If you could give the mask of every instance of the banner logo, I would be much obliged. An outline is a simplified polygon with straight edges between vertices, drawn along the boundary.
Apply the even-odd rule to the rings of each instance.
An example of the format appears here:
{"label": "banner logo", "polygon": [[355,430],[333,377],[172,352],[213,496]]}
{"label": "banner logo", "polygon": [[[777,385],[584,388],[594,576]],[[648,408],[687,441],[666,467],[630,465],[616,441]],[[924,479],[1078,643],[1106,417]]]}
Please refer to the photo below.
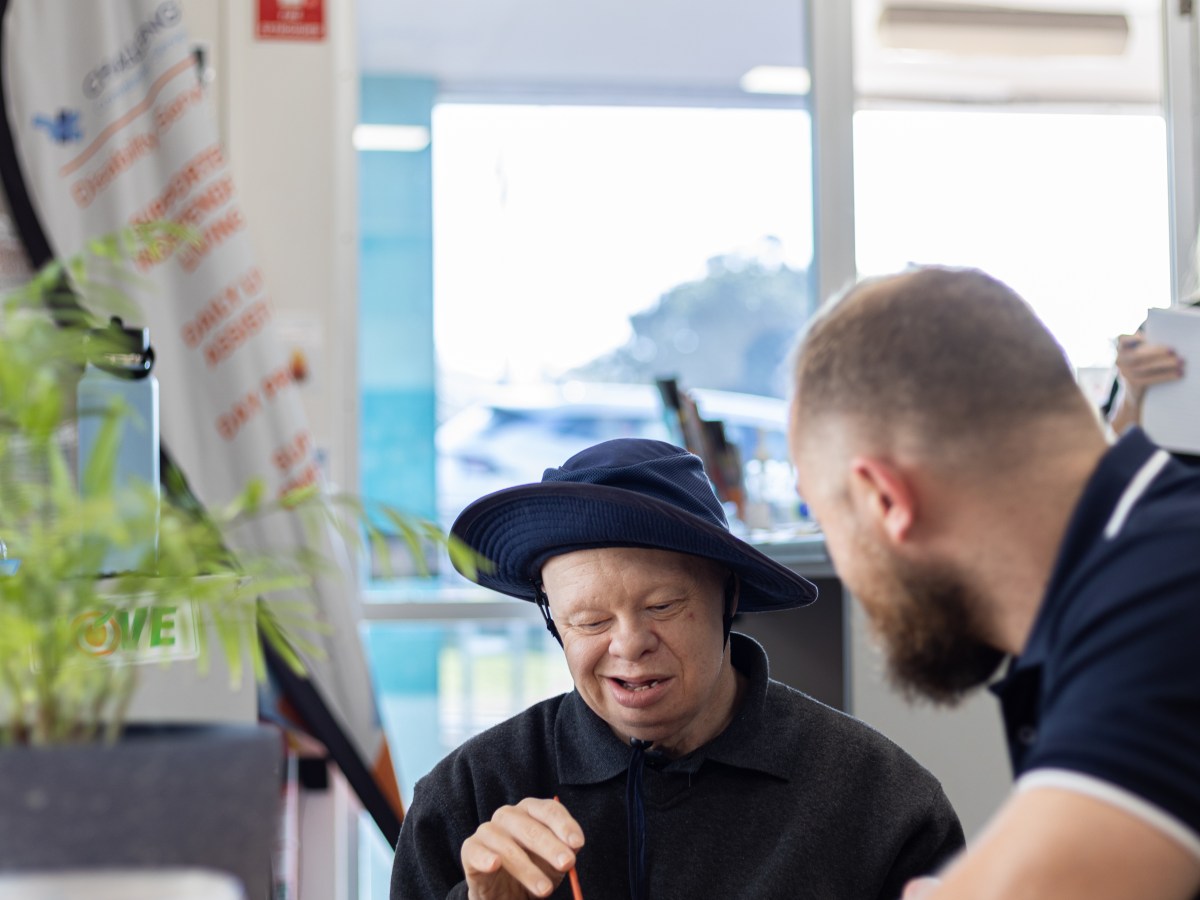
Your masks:
{"label": "banner logo", "polygon": [[46,132],[52,140],[59,144],[64,144],[82,141],[84,135],[80,125],[80,112],[76,110],[61,109],[54,117],[39,115],[33,117],[33,126]]}
{"label": "banner logo", "polygon": [[194,611],[190,602],[178,605],[139,605],[83,612],[72,621],[75,647],[86,656],[96,659],[109,658],[112,662],[135,663],[196,658],[198,651]]}

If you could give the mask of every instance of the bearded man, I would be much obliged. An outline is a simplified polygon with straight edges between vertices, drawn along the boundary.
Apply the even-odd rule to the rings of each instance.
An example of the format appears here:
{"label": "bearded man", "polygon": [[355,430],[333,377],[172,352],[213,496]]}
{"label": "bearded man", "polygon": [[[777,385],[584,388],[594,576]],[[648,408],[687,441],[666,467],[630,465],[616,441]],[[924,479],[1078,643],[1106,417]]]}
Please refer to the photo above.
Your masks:
{"label": "bearded man", "polygon": [[1060,347],[1024,301],[1005,285],[980,271],[927,267],[860,283],[817,315],[796,353],[789,439],[800,492],[822,527],[836,570],[866,611],[883,643],[894,682],[912,694],[950,703],[991,679],[1004,659],[1008,670],[991,686],[1000,699],[1017,784],[980,839],[933,882],[911,883],[904,898],[1088,898],[1190,898],[1200,891],[1200,475],[1179,464],[1135,427],[1114,444],[1080,388]]}

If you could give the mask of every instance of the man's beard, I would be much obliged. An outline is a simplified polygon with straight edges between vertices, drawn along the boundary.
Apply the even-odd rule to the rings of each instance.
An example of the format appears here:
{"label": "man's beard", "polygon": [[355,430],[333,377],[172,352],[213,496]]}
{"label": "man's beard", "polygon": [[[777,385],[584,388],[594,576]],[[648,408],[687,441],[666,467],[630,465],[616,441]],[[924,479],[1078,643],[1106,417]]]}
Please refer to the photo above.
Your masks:
{"label": "man's beard", "polygon": [[978,598],[958,573],[945,566],[920,565],[894,558],[881,563],[886,574],[877,574],[869,587],[872,624],[884,647],[889,681],[910,699],[923,698],[940,705],[955,705],[970,690],[988,681],[1004,658],[1004,653],[977,637]]}

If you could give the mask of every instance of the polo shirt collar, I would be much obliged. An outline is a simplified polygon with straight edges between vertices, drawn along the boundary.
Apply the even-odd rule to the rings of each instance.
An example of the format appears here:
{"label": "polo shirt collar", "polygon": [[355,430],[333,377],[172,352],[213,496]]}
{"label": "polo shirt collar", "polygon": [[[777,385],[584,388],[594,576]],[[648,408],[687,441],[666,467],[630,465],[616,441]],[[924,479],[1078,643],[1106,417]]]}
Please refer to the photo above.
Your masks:
{"label": "polo shirt collar", "polygon": [[1013,671],[1041,665],[1045,660],[1060,612],[1058,599],[1066,596],[1065,586],[1078,570],[1086,555],[1095,547],[1127,488],[1153,454],[1160,450],[1145,435],[1141,429],[1136,427],[1128,430],[1105,454],[1089,479],[1070,519],[1045,593],[1025,648],[1013,665]]}
{"label": "polo shirt collar", "polygon": [[[1135,480],[1159,449],[1137,428],[1129,431],[1105,453],[1087,483],[1067,526],[1048,585],[1028,640],[1020,656],[1011,660],[1006,675],[988,687],[1000,702],[1009,754],[1015,776],[1024,772],[1029,753],[1036,740],[1040,718],[1042,670],[1047,660],[1064,607],[1070,596],[1070,581],[1080,573],[1086,558],[1100,540],[1131,485],[1136,494]],[[1136,496],[1126,502],[1136,502]]]}
{"label": "polo shirt collar", "polygon": [[[650,762],[653,754],[648,754],[648,762],[664,773],[689,773],[698,771],[706,760],[764,772],[786,780],[789,771],[782,760],[775,760],[780,755],[768,752],[770,737],[766,732],[764,719],[769,681],[767,657],[762,647],[749,637],[734,632],[730,635],[731,659],[734,668],[747,677],[748,685],[741,704],[729,726],[713,740],[684,757],[655,764]],[[597,784],[623,774],[628,767],[631,749],[618,738],[604,721],[589,708],[577,691],[571,691],[561,705],[554,724],[560,782],[566,784]]]}
{"label": "polo shirt collar", "polygon": [[630,749],[622,744],[606,723],[587,706],[577,690],[572,690],[560,706],[554,725],[555,746],[557,751],[559,780],[565,784],[590,784],[603,782],[625,771],[629,761]]}

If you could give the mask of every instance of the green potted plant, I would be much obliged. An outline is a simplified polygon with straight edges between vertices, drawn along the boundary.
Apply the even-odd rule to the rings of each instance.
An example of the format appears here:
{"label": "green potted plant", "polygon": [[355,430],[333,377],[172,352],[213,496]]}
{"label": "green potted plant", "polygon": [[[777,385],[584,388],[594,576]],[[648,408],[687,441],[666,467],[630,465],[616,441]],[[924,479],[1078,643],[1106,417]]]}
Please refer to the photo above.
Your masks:
{"label": "green potted plant", "polygon": [[[265,676],[263,645],[299,672],[303,654],[318,651],[306,637],[321,627],[310,607],[293,599],[323,571],[324,561],[308,553],[261,556],[230,550],[229,531],[259,516],[287,513],[341,525],[352,542],[364,533],[381,545],[394,540],[374,523],[383,521],[410,547],[446,542],[435,525],[394,510],[370,510],[354,497],[330,497],[310,487],[271,501],[254,482],[223,510],[200,510],[173,491],[124,482],[114,476],[123,419],[131,413],[117,404],[104,410],[87,463],[77,467],[76,383],[105,332],[73,302],[63,302],[68,273],[73,292],[90,292],[88,308],[129,314],[119,285],[132,251],[158,244],[153,226],[92,242],[87,257],[48,266],[3,301],[0,332],[0,869],[67,865],[207,865],[236,872],[246,883],[250,899],[262,900],[269,883],[269,856],[276,828],[280,736],[260,728],[126,729],[127,712],[140,680],[153,679],[185,657],[202,671],[217,659],[236,683],[247,666],[259,680]],[[97,578],[114,552],[136,560],[128,569]],[[96,277],[97,267],[118,279]]]}

